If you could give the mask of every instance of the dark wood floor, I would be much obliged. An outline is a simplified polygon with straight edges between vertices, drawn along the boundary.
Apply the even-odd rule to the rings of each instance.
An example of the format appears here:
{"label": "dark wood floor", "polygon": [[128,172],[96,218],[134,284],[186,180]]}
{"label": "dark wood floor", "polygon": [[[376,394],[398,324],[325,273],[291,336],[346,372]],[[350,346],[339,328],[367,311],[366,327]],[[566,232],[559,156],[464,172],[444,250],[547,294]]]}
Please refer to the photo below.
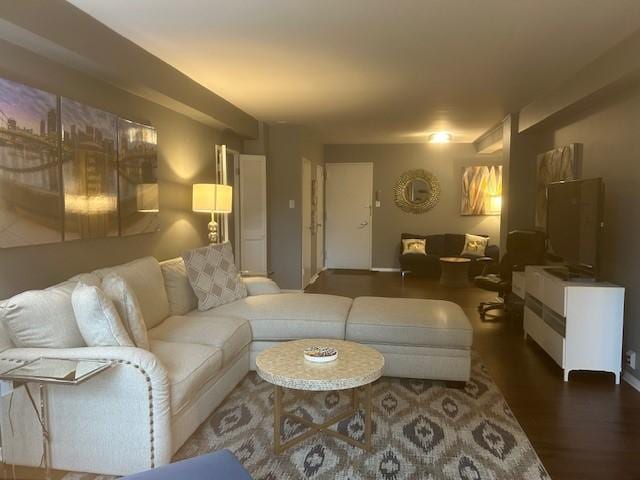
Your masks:
{"label": "dark wood floor", "polygon": [[554,480],[577,479],[640,479],[640,393],[625,383],[615,386],[612,374],[578,372],[572,373],[569,383],[563,383],[561,370],[532,340],[523,340],[522,327],[505,321],[486,323],[480,322],[476,307],[480,301],[492,298],[493,294],[475,288],[449,289],[440,286],[437,281],[409,276],[403,283],[398,273],[376,273],[352,271],[326,271],[305,291],[341,295],[353,297],[366,295],[399,297],[444,299],[456,302],[465,309],[474,326],[474,349],[478,351],[549,472]]}

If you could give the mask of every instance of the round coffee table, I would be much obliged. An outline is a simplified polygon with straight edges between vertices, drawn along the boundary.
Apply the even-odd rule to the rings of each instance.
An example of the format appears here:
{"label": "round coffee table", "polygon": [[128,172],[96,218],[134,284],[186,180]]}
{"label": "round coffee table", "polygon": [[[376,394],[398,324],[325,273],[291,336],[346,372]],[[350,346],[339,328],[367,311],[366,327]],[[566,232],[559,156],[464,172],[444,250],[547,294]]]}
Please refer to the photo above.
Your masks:
{"label": "round coffee table", "polygon": [[[303,441],[316,433],[324,432],[357,447],[370,451],[372,426],[371,415],[371,384],[382,376],[384,365],[384,356],[374,349],[354,342],[325,339],[306,339],[287,342],[278,345],[261,352],[256,359],[256,371],[261,378],[275,386],[274,407],[274,452],[279,454],[288,448]],[[326,391],[352,389],[352,408],[342,414],[318,424],[283,410],[283,388],[310,391]],[[365,410],[365,430],[363,443],[329,428],[334,424],[352,416],[358,411],[361,401]],[[338,352],[338,358],[332,362],[321,364],[313,363],[304,359],[303,351],[307,347],[317,345],[334,347]],[[281,422],[284,417],[288,417],[294,421],[309,427],[308,431],[284,443],[281,443]],[[362,398],[358,393],[358,388],[364,386],[366,390]]]}
{"label": "round coffee table", "polygon": [[440,257],[441,271],[440,284],[447,287],[460,288],[469,286],[469,268],[471,260],[467,258],[457,257]]}

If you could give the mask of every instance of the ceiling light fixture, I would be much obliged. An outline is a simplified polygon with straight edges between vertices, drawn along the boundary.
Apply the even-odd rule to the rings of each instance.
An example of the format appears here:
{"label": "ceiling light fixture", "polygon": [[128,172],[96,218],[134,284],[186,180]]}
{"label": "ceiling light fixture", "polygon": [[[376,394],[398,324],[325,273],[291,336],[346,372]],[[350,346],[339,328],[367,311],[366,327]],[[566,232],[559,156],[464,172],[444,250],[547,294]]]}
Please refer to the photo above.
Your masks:
{"label": "ceiling light fixture", "polygon": [[429,137],[429,142],[432,143],[447,143],[451,142],[452,138],[452,134],[448,132],[438,132],[431,134]]}

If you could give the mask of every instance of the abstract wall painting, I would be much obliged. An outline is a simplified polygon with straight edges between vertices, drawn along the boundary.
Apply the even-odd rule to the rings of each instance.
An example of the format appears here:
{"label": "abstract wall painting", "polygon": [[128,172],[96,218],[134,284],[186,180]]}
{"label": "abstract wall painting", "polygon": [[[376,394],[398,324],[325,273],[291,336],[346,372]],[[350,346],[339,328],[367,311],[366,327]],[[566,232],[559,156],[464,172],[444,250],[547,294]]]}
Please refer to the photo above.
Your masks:
{"label": "abstract wall painting", "polygon": [[58,123],[58,101],[55,95],[24,85],[0,78],[0,248],[43,244],[62,241],[62,220]]}
{"label": "abstract wall painting", "polygon": [[461,214],[465,216],[476,215],[501,215],[502,187],[502,166],[496,165],[486,165],[484,166],[469,166],[463,168],[462,175]]}
{"label": "abstract wall painting", "polygon": [[547,202],[546,189],[548,184],[553,182],[573,180],[577,179],[579,174],[579,167],[581,148],[581,144],[574,143],[566,146],[560,147],[537,155],[536,186],[535,227],[541,230],[546,230],[547,212]]}
{"label": "abstract wall painting", "polygon": [[159,230],[159,205],[157,143],[157,133],[155,128],[119,118],[118,128],[119,136],[119,158],[118,163],[121,235],[133,235],[154,232]]}
{"label": "abstract wall painting", "polygon": [[63,97],[61,101],[62,137],[62,168],[64,199],[64,240],[71,240],[116,236],[119,234],[118,221],[117,155],[117,117],[112,114]]}

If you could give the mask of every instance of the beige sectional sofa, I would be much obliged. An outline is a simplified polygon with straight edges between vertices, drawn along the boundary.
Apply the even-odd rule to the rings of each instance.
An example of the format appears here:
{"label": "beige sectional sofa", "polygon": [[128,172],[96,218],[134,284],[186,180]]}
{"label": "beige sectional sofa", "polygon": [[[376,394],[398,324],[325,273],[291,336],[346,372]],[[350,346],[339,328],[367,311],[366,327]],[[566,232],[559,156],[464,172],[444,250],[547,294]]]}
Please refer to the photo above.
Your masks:
{"label": "beige sectional sofa", "polygon": [[[363,297],[354,300],[338,296],[281,292],[275,283],[265,278],[245,278],[248,297],[204,312],[197,311],[197,300],[188,282],[183,262],[179,258],[159,263],[150,256],[124,265],[96,271],[89,275],[96,281],[112,272],[122,276],[136,293],[148,330],[150,351],[131,347],[15,348],[2,319],[6,312],[22,308],[16,297],[0,303],[0,369],[5,370],[37,357],[111,359],[117,366],[76,387],[54,386],[49,388],[49,413],[52,467],[64,470],[123,475],[168,463],[176,451],[255,365],[255,358],[259,352],[280,342],[300,338],[327,338],[346,339],[368,344],[381,351],[385,357],[385,375],[464,381],[469,378],[472,329],[461,308],[451,302]],[[23,389],[16,389],[13,394],[11,413],[5,396],[2,415],[3,453],[7,461],[22,465],[38,465],[41,457],[41,434]],[[69,293],[78,276],[53,288]],[[23,420],[17,429],[15,418]]]}

